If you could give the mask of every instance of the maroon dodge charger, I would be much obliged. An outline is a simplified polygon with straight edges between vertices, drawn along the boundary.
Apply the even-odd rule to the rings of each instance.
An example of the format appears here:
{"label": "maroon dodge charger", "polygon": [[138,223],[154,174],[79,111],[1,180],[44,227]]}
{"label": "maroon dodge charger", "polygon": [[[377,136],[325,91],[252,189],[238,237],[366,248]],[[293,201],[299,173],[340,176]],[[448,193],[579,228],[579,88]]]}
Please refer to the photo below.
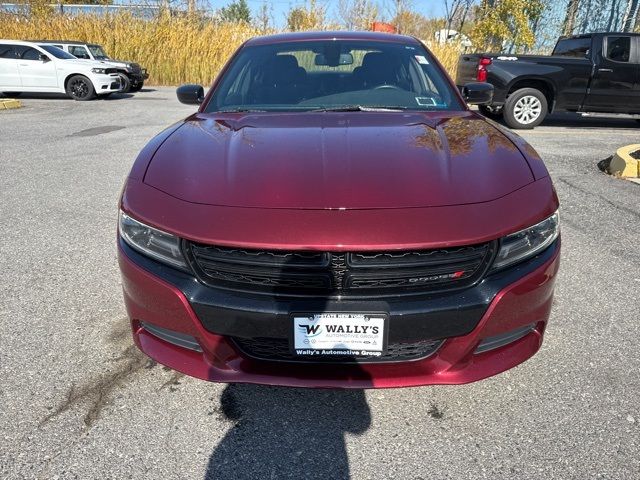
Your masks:
{"label": "maroon dodge charger", "polygon": [[313,387],[392,387],[473,382],[512,368],[538,351],[550,313],[560,250],[558,199],[548,173],[538,154],[518,136],[468,109],[467,105],[491,102],[491,85],[470,83],[458,91],[437,61],[420,41],[404,36],[377,33],[315,32],[258,37],[241,45],[205,96],[202,86],[184,85],[176,92],[181,102],[200,105],[197,112],[159,134],[138,155],[123,190],[119,213],[118,250],[126,306],[136,344],[148,356],[176,370],[205,380]]}

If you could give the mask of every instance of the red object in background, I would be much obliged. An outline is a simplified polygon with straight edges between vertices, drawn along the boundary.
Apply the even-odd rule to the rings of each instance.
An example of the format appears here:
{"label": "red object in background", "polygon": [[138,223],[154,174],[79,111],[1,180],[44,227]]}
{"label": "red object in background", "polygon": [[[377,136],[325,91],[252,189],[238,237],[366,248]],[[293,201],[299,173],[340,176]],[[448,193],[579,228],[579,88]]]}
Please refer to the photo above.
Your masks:
{"label": "red object in background", "polygon": [[391,24],[382,22],[373,22],[371,27],[371,31],[377,32],[390,33],[397,33],[397,30],[395,26]]}
{"label": "red object in background", "polygon": [[487,82],[487,71],[486,67],[492,63],[491,58],[481,57],[478,64],[476,80],[480,82]]}

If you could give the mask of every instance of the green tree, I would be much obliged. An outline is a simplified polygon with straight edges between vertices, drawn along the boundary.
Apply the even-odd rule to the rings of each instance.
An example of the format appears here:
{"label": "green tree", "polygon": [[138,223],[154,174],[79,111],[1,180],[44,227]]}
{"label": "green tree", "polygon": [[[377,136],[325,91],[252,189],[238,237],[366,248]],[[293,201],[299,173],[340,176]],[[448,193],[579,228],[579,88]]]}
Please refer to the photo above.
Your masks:
{"label": "green tree", "polygon": [[234,23],[251,23],[251,13],[246,0],[235,0],[226,6],[220,9],[219,14],[223,22]]}
{"label": "green tree", "polygon": [[287,15],[287,26],[290,31],[316,30],[320,30],[324,27],[325,21],[325,9],[321,6],[317,5],[316,0],[309,0],[305,5],[291,9]]}
{"label": "green tree", "polygon": [[516,51],[529,48],[534,44],[535,38],[532,27],[536,24],[544,10],[544,0],[482,0],[476,11],[477,21],[469,34],[476,48],[483,50],[499,50],[506,49],[510,51]]}

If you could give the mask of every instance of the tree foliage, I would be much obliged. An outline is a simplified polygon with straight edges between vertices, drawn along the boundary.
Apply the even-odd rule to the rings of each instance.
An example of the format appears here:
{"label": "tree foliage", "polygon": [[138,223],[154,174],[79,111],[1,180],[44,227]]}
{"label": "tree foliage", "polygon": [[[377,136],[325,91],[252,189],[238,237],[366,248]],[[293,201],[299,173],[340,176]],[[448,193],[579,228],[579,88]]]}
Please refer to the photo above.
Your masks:
{"label": "tree foliage", "polygon": [[309,0],[305,5],[293,8],[289,12],[287,16],[287,26],[290,31],[317,30],[324,29],[326,12],[324,7],[317,4],[316,0]]}
{"label": "tree foliage", "polygon": [[338,4],[338,12],[343,26],[349,30],[366,30],[370,29],[372,24],[378,17],[379,11],[377,3],[370,0],[340,0]]}
{"label": "tree foliage", "polygon": [[532,27],[538,21],[544,10],[544,0],[482,0],[475,13],[477,20],[470,33],[471,38],[477,48],[482,49],[518,51],[530,47],[534,44],[535,38]]}
{"label": "tree foliage", "polygon": [[251,13],[246,0],[235,0],[226,6],[220,9],[219,14],[222,21],[232,23],[251,23]]}

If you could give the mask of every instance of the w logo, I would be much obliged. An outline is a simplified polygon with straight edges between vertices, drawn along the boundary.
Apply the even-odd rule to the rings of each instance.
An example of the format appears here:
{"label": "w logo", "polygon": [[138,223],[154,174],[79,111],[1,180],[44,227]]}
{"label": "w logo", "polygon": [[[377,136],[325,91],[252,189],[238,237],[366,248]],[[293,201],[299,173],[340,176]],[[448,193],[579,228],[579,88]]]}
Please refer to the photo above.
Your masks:
{"label": "w logo", "polygon": [[319,325],[303,325],[299,324],[298,327],[299,325],[300,330],[304,332],[308,337],[315,336],[316,336],[322,333],[321,326]]}

